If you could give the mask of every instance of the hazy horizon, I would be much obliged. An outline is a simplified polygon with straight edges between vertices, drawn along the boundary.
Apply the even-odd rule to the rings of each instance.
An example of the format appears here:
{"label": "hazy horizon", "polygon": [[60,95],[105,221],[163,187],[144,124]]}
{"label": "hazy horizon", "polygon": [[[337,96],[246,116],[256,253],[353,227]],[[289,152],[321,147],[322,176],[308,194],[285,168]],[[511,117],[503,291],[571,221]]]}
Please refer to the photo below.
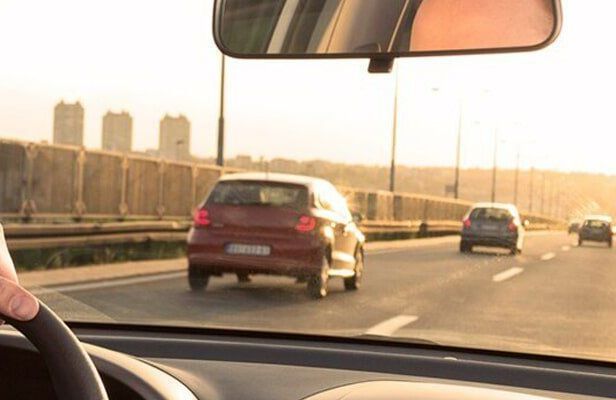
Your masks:
{"label": "hazy horizon", "polygon": [[[491,168],[495,130],[505,142],[499,144],[498,167],[514,169],[518,146],[523,168],[615,174],[616,166],[611,136],[614,130],[610,99],[616,88],[611,71],[616,70],[616,60],[587,46],[597,36],[607,34],[609,11],[595,16],[593,8],[571,0],[564,0],[565,24],[556,45],[540,52],[489,56],[447,57],[396,60],[396,72],[384,75],[367,74],[368,61],[251,61],[227,59],[227,159],[244,154],[271,159],[277,157],[299,160],[319,159],[342,163],[389,166],[394,85],[398,73],[399,89],[398,164],[413,167],[454,165],[459,106],[463,108],[462,168]],[[163,115],[183,113],[192,123],[191,153],[198,157],[214,157],[216,149],[220,55],[211,38],[211,1],[185,0],[180,1],[162,0],[146,3],[115,0],[86,5],[78,1],[37,2],[36,13],[29,1],[1,0],[0,5],[0,33],[6,39],[3,44],[4,63],[0,66],[0,136],[32,141],[51,140],[54,105],[61,100],[68,102],[80,100],[85,109],[85,145],[90,148],[100,148],[102,116],[108,111],[127,110],[134,119],[134,149],[138,151],[158,147],[158,124]],[[616,4],[607,0],[592,0],[604,9],[616,10]],[[23,21],[38,25],[32,30]]]}

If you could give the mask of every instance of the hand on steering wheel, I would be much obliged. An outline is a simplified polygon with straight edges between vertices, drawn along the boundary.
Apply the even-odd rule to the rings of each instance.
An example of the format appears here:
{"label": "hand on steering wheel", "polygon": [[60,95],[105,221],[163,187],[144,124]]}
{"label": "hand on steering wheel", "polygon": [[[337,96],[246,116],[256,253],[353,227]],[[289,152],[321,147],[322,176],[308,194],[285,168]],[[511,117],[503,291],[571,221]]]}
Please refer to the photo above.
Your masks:
{"label": "hand on steering wheel", "polygon": [[9,254],[3,231],[0,224],[0,319],[4,320],[22,333],[38,350],[47,367],[57,398],[64,400],[108,400],[108,396],[100,376],[89,356],[82,347],[78,339],[73,333],[55,313],[18,284],[17,277],[13,262]]}
{"label": "hand on steering wheel", "polygon": [[37,314],[39,310],[39,304],[35,297],[19,285],[15,268],[7,247],[2,226],[0,224],[0,314],[4,315],[19,321],[28,321],[33,319]]}

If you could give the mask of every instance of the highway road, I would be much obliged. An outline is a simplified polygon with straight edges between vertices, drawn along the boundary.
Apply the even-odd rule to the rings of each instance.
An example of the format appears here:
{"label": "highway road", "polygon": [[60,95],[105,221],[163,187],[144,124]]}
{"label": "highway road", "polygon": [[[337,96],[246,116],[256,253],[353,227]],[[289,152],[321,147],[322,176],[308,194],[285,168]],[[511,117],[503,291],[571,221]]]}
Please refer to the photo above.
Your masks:
{"label": "highway road", "polygon": [[[319,302],[308,298],[304,287],[287,278],[256,276],[251,283],[239,284],[234,276],[213,279],[205,293],[189,292],[184,273],[90,285],[62,288],[63,293],[47,293],[41,297],[52,305],[75,304],[85,305],[117,321],[232,327],[266,330],[321,333],[331,335],[364,335],[392,336],[428,340],[443,344],[529,352],[563,354],[616,361],[616,249],[608,249],[604,244],[576,246],[575,237],[560,233],[538,233],[527,236],[523,255],[513,256],[499,250],[481,249],[473,254],[459,254],[458,239],[454,237],[417,243],[403,248],[368,251],[363,286],[358,292],[345,292],[341,280],[330,281],[330,295]],[[70,309],[61,312],[70,319]]]}

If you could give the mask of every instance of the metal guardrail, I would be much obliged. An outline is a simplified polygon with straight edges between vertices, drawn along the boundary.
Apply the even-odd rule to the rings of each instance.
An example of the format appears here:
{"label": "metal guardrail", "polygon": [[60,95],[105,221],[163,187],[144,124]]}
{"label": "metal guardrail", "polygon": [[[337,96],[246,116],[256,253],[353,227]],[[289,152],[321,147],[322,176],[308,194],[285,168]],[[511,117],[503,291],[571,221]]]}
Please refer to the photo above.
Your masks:
{"label": "metal guardrail", "polygon": [[189,221],[144,221],[140,222],[117,222],[95,223],[53,224],[5,224],[3,227],[6,238],[22,238],[70,236],[85,235],[94,235],[149,232],[164,232],[187,231],[191,224]]}
{"label": "metal guardrail", "polygon": [[10,250],[66,248],[92,246],[104,246],[108,245],[153,242],[182,242],[186,240],[186,234],[191,224],[186,221],[174,222],[158,221],[150,222],[105,223],[47,224],[10,224],[3,226],[8,246]]}
{"label": "metal guardrail", "polygon": [[[154,242],[169,242],[180,243],[186,241],[186,235],[191,223],[187,221],[168,222],[162,221],[133,223],[105,223],[93,224],[89,223],[71,224],[41,224],[31,225],[11,224],[3,226],[9,249],[16,250],[61,248]],[[457,234],[461,228],[461,222],[448,220],[438,221],[417,221],[400,222],[382,221],[366,221],[361,226],[362,230],[370,240],[436,236],[440,235]],[[539,230],[552,228],[546,224],[532,224],[529,230]]]}

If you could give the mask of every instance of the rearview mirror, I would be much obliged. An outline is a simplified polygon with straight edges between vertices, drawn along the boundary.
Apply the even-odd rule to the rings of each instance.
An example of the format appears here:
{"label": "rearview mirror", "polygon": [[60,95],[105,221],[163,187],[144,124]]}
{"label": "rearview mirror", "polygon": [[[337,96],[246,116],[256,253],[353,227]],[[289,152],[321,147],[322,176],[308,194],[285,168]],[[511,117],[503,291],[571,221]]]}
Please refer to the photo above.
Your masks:
{"label": "rearview mirror", "polygon": [[551,43],[559,33],[561,19],[560,0],[216,0],[215,7],[214,32],[217,45],[227,55],[246,58],[388,58],[411,56],[449,54],[490,53],[539,49]]}

